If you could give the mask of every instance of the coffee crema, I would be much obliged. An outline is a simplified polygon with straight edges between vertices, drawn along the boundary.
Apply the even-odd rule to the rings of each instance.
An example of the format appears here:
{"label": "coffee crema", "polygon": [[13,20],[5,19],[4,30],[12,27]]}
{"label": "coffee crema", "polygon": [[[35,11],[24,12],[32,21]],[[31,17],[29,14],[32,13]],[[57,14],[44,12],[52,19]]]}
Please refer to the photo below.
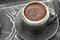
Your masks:
{"label": "coffee crema", "polygon": [[36,2],[34,2],[29,4],[25,7],[24,12],[24,16],[25,14],[26,18],[32,21],[38,21],[44,18],[45,17],[47,12],[46,13],[46,8],[43,4]]}

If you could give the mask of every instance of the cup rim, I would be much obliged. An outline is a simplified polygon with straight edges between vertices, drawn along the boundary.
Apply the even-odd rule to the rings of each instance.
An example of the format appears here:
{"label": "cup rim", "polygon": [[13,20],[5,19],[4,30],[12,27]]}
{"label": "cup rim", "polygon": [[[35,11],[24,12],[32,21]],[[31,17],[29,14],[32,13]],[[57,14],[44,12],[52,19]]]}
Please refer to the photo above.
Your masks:
{"label": "cup rim", "polygon": [[[42,23],[43,21],[47,21],[47,20],[49,17],[49,11],[47,5],[40,1],[34,1],[27,3],[23,8],[22,13],[22,17],[23,15],[24,20],[30,23],[35,23],[33,24],[38,23]],[[40,3],[45,6],[47,12],[44,18],[40,20],[36,21],[29,20],[27,17],[25,17],[24,13],[24,9],[27,8],[25,7],[32,3],[34,3],[35,2]],[[48,18],[47,19],[47,17],[48,17]]]}

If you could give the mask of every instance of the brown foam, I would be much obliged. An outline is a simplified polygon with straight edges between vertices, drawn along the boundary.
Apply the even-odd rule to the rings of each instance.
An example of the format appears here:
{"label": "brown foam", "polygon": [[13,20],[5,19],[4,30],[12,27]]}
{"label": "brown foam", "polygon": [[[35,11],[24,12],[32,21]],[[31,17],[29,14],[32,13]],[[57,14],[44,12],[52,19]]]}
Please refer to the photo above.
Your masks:
{"label": "brown foam", "polygon": [[34,21],[38,21],[44,18],[45,17],[47,12],[46,11],[46,7],[40,3],[36,2],[32,2],[34,3],[31,3],[25,7],[24,12],[24,14],[26,17],[27,18],[30,20]]}

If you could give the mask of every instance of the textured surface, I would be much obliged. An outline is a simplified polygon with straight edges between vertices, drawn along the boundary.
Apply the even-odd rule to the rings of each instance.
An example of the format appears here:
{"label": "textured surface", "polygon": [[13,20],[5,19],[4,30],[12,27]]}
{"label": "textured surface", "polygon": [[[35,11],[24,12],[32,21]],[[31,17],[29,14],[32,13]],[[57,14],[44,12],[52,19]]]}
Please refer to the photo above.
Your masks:
{"label": "textured surface", "polygon": [[[18,2],[18,0],[17,1],[13,1],[13,0],[8,0],[8,2],[6,2],[6,0],[1,0],[1,2],[0,2],[1,4],[5,4],[6,3],[7,4],[7,3],[10,3],[10,5],[7,6],[6,4],[4,7],[6,6],[6,8],[8,8],[8,9],[5,10],[9,12],[12,12],[12,10],[15,10],[16,9],[17,10],[18,8],[20,9],[20,7],[18,6],[15,8],[15,9],[13,8],[13,9],[11,9],[11,7],[10,7],[10,9],[8,7],[10,6],[13,6],[13,5],[20,5],[21,6],[20,4],[26,3],[25,2],[28,2],[25,0],[25,2],[21,2],[21,1]],[[60,2],[58,0],[55,0],[53,2],[54,9],[57,15],[58,14],[58,17],[60,19],[60,9],[59,8],[60,8]],[[55,36],[50,39],[50,40],[60,40],[60,26]],[[2,37],[4,37],[4,38],[9,35],[10,32],[6,32],[6,31],[2,32],[2,36],[0,37],[0,40],[2,40]],[[3,24],[5,23],[6,24],[10,25],[9,23],[12,23],[9,21],[9,18],[7,16],[4,16],[3,21],[6,21]],[[9,26],[7,27],[5,24],[4,27],[6,27],[6,28],[4,28],[4,30],[8,30],[9,31],[9,30],[11,31],[10,29],[12,28],[9,28],[9,27],[11,27],[11,26]],[[6,12],[2,12],[3,16]],[[14,37],[12,36],[13,38],[15,38],[15,40],[16,40],[15,36]],[[15,3],[11,4],[12,2],[15,2]],[[0,5],[0,8],[2,8],[2,6]],[[14,13],[11,13],[12,14],[15,15]],[[1,24],[0,27],[1,27]],[[6,17],[6,19],[5,18]],[[13,25],[11,24],[11,25]],[[6,29],[6,28],[8,28]],[[7,33],[5,34],[5,33]],[[21,3],[20,2],[21,2]],[[4,9],[4,8],[3,8]],[[17,8],[17,9],[16,8]],[[1,12],[1,11],[0,11]],[[3,13],[4,13],[4,14]],[[12,18],[13,19],[13,18]],[[8,23],[7,22],[8,22]],[[13,30],[14,31],[14,30]],[[1,33],[1,32],[0,32]],[[8,34],[7,34],[8,33]],[[13,40],[13,39],[12,40]]]}
{"label": "textured surface", "polygon": [[[54,2],[53,0],[53,4],[56,14],[58,15],[59,21],[60,19],[60,1],[56,0]],[[50,39],[52,40],[60,40],[60,25],[56,34],[53,38]]]}

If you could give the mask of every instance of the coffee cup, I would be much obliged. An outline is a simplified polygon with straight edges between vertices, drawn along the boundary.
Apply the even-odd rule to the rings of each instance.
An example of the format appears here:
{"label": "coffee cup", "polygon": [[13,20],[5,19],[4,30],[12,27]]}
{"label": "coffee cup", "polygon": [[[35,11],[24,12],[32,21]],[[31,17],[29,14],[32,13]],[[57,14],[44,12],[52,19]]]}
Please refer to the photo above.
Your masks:
{"label": "coffee cup", "polygon": [[35,34],[35,33],[39,33],[39,34],[45,30],[47,26],[47,22],[49,18],[49,10],[46,4],[40,1],[33,1],[28,3],[23,7],[22,12],[22,18],[24,22],[24,24],[23,24],[25,29],[29,32]]}
{"label": "coffee cup", "polygon": [[38,1],[32,1],[34,2],[30,2],[25,5],[22,10],[22,18],[26,24],[27,23],[29,25],[36,26],[44,24],[46,21],[47,23],[47,21],[49,17],[49,11],[47,5],[42,2]]}

